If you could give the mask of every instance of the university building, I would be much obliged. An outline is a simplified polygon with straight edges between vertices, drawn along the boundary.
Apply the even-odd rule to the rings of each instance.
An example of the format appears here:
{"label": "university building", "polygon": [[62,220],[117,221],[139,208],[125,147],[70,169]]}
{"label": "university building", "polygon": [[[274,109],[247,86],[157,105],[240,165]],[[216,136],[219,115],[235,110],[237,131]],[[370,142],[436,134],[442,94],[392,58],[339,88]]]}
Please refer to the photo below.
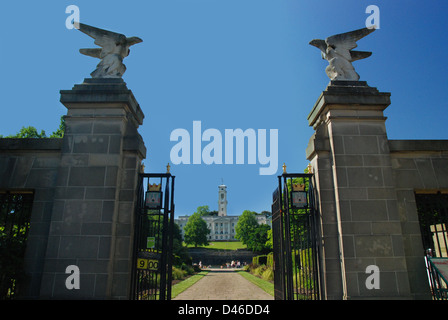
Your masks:
{"label": "university building", "polygon": [[[239,216],[227,216],[227,186],[223,185],[220,185],[218,194],[219,198],[218,215],[210,216],[205,216],[201,217],[206,221],[208,227],[211,231],[208,237],[208,240],[213,241],[236,241],[235,236],[235,229],[238,222]],[[184,237],[184,228],[188,221],[189,215],[179,216],[175,221],[179,226],[182,233],[182,237]],[[259,224],[267,224],[271,226],[272,224],[271,218],[269,218],[264,215],[257,215],[256,218]]]}

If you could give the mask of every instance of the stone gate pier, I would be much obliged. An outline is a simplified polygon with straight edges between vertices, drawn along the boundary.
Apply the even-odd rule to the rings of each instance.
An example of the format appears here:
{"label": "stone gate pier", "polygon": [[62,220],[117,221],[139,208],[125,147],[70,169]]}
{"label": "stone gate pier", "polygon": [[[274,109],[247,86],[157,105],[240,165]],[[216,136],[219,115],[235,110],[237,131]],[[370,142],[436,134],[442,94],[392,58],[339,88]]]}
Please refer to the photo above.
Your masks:
{"label": "stone gate pier", "polygon": [[[61,90],[61,101],[68,110],[65,117],[66,129],[60,153],[60,160],[54,190],[54,200],[44,264],[40,294],[40,298],[125,299],[129,298],[136,192],[137,179],[142,159],[146,156],[146,148],[137,128],[142,124],[144,116],[134,96],[122,79],[85,79],[83,83],[75,86],[70,90]],[[80,268],[80,290],[68,290],[64,284],[68,276],[65,272],[67,265],[75,265]]]}
{"label": "stone gate pier", "polygon": [[[318,98],[308,117],[309,124],[315,131],[305,152],[315,174],[318,200],[321,212],[322,256],[322,270],[325,299],[424,299],[430,296],[424,261],[424,252],[414,194],[423,190],[435,192],[448,187],[447,173],[442,165],[448,166],[447,143],[429,141],[423,142],[395,140],[391,142],[387,136],[384,111],[390,104],[390,93],[381,92],[362,81],[331,81]],[[379,267],[379,289],[369,289],[365,282],[369,274],[365,270],[371,265]]]}

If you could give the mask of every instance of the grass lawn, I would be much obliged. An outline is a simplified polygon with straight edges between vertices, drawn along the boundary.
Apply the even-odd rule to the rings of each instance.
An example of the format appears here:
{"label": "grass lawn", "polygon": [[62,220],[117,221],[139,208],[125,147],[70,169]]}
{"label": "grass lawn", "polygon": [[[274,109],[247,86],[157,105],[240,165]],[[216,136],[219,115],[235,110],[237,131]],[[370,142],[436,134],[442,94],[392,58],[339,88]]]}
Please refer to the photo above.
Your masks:
{"label": "grass lawn", "polygon": [[204,277],[209,271],[202,271],[172,286],[172,298],[176,297],[179,294],[184,291],[198,281]]}
{"label": "grass lawn", "polygon": [[[209,246],[200,246],[199,248],[217,249],[226,250],[246,249],[248,247],[241,242],[237,241],[233,241],[225,242],[218,241],[216,242],[209,242]],[[188,245],[187,247],[191,248],[195,247],[193,245]]]}
{"label": "grass lawn", "polygon": [[240,270],[242,271],[237,271],[239,274],[259,287],[269,294],[273,296],[274,296],[274,284],[271,282],[262,279],[248,272],[244,271]]}

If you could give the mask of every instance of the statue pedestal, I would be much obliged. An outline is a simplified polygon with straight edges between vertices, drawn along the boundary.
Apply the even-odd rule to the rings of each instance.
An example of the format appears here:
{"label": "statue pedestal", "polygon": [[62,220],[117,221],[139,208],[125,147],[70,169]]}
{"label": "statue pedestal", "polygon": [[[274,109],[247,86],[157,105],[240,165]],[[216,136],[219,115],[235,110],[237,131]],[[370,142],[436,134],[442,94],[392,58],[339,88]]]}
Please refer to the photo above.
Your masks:
{"label": "statue pedestal", "polygon": [[[327,299],[410,298],[410,289],[403,245],[403,235],[397,207],[397,199],[393,177],[385,120],[383,112],[390,104],[390,93],[383,93],[361,81],[331,81],[326,90],[322,92],[308,117],[309,123],[315,130],[307,149],[307,157],[311,162],[316,178],[322,221],[323,249],[323,270]],[[367,277],[366,268],[373,265],[379,268],[379,281],[380,289],[369,289],[366,283]]]}
{"label": "statue pedestal", "polygon": [[[130,286],[136,189],[142,159],[146,157],[146,149],[137,128],[142,124],[144,116],[134,96],[122,79],[86,79],[83,84],[75,85],[72,90],[61,90],[61,102],[67,107],[68,111],[65,117],[66,127],[63,143],[52,217],[40,297],[55,299],[128,299]],[[69,265],[76,265],[80,271],[80,289],[67,290],[65,282],[69,275],[64,272]]]}

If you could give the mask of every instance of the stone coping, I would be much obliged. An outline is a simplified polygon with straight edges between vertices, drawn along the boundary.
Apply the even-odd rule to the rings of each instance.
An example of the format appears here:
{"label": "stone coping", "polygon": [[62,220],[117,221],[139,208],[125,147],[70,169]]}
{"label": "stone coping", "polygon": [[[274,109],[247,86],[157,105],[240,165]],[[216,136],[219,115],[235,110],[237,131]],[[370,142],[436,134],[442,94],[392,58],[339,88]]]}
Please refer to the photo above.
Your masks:
{"label": "stone coping", "polygon": [[365,110],[369,109],[380,110],[382,111],[390,105],[390,98],[391,94],[386,92],[379,92],[376,88],[368,86],[365,81],[331,81],[325,90],[321,94],[312,109],[307,118],[310,126],[314,125],[325,108],[337,108],[344,109],[353,107]]}
{"label": "stone coping", "polygon": [[417,151],[429,152],[448,151],[448,140],[389,140],[389,146],[390,152],[419,152]]}
{"label": "stone coping", "polygon": [[8,151],[15,150],[19,151],[24,150],[49,150],[60,151],[62,147],[62,138],[0,138],[0,151],[6,150]]}
{"label": "stone coping", "polygon": [[86,78],[82,84],[77,84],[70,90],[60,90],[60,102],[68,108],[78,107],[79,108],[92,108],[91,104],[95,104],[95,108],[110,107],[119,107],[121,103],[126,104],[134,115],[140,125],[143,123],[144,115],[132,91],[128,89],[125,82],[121,79],[90,79]]}

